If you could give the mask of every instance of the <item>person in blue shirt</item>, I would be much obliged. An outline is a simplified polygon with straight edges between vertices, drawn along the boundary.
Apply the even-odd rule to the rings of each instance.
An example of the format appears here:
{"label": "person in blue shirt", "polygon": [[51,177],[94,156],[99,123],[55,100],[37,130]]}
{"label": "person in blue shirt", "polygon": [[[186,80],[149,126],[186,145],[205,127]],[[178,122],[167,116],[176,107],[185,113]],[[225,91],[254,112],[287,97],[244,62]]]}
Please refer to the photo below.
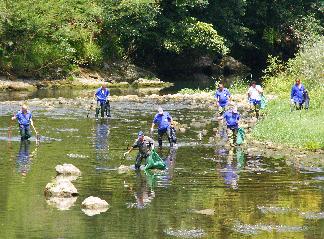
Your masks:
{"label": "person in blue shirt", "polygon": [[32,115],[30,111],[28,111],[28,107],[24,104],[19,112],[10,119],[15,120],[17,119],[19,126],[21,138],[21,140],[27,140],[32,136],[31,133],[30,127],[31,125],[36,135],[38,134],[34,126],[32,118]]}
{"label": "person in blue shirt", "polygon": [[96,116],[97,119],[100,111],[101,109],[101,117],[104,117],[104,111],[106,111],[106,113],[107,117],[111,117],[110,112],[110,104],[108,98],[110,94],[110,92],[107,88],[106,83],[103,83],[101,87],[97,89],[95,94],[94,96],[97,101]]}
{"label": "person in blue shirt", "polygon": [[233,141],[231,144],[234,145],[236,144],[237,135],[238,131],[238,122],[240,118],[240,116],[237,110],[236,106],[235,106],[230,110],[226,111],[223,116],[227,126],[227,132],[229,136],[231,132],[231,137]]}
{"label": "person in blue shirt", "polygon": [[296,106],[294,107],[298,110],[302,109],[303,105],[305,101],[305,95],[306,91],[303,85],[302,84],[300,79],[297,79],[295,84],[294,85],[291,90],[291,97],[290,95],[291,100],[291,104]]}
{"label": "person in blue shirt", "polygon": [[170,144],[170,147],[173,147],[173,142],[171,139],[171,126],[172,118],[168,112],[164,112],[162,108],[160,107],[158,108],[158,112],[155,116],[151,127],[151,134],[153,133],[155,124],[157,124],[158,128],[158,140],[159,148],[162,148],[162,138],[164,134],[167,134],[168,140]]}
{"label": "person in blue shirt", "polygon": [[218,86],[218,88],[215,94],[215,97],[218,108],[219,117],[221,117],[224,113],[225,112],[227,107],[229,104],[231,99],[231,95],[228,89],[223,87],[225,86],[221,83],[219,83]]}

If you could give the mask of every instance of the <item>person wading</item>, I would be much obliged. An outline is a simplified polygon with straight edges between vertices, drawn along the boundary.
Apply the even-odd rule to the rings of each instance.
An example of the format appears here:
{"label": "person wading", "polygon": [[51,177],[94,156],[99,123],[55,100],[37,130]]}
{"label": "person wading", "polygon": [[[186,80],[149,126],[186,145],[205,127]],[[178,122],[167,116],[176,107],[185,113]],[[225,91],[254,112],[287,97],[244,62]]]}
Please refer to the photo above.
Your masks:
{"label": "person wading", "polygon": [[235,106],[234,105],[232,109],[225,112],[223,116],[227,126],[227,134],[232,136],[227,138],[232,138],[231,146],[232,145],[236,145],[237,136],[238,130],[238,122],[240,118],[240,116],[237,110],[237,107]]}
{"label": "person wading", "polygon": [[248,91],[248,97],[250,105],[253,105],[253,110],[255,113],[257,119],[259,116],[259,112],[261,105],[261,99],[263,92],[263,90],[261,86],[260,85],[256,85],[256,82],[254,81],[252,81],[250,87]]}
{"label": "person wading", "polygon": [[141,130],[138,134],[138,138],[133,145],[128,151],[124,153],[124,157],[132,151],[133,149],[138,148],[139,151],[136,157],[135,164],[135,168],[136,170],[140,169],[141,163],[144,158],[145,162],[148,156],[149,157],[151,153],[151,152],[154,148],[154,140],[147,136],[146,137],[142,131]]}
{"label": "person wading", "polygon": [[158,126],[158,140],[159,148],[162,148],[162,139],[164,134],[167,134],[168,140],[170,144],[170,147],[173,147],[173,142],[171,139],[171,128],[172,118],[168,112],[164,112],[162,108],[160,107],[158,108],[158,112],[155,116],[151,127],[151,134],[153,134],[154,129],[154,125],[157,124]]}
{"label": "person wading", "polygon": [[21,137],[21,140],[27,140],[32,136],[30,127],[31,125],[37,137],[38,134],[34,126],[32,118],[32,115],[30,111],[28,111],[28,109],[27,105],[24,104],[19,112],[10,119],[15,120],[17,119],[19,126],[20,133]]}
{"label": "person wading", "polygon": [[97,89],[96,94],[95,92],[94,96],[97,102],[96,113],[96,118],[98,118],[99,113],[101,110],[101,116],[103,119],[104,115],[104,112],[106,112],[107,117],[111,117],[110,112],[110,104],[108,98],[110,94],[110,92],[107,88],[106,84],[104,82],[101,87]]}
{"label": "person wading", "polygon": [[216,103],[218,107],[218,115],[220,119],[222,115],[223,115],[226,110],[228,105],[229,105],[231,99],[231,95],[228,89],[223,87],[225,86],[221,83],[219,83],[218,86],[218,88],[215,94]]}

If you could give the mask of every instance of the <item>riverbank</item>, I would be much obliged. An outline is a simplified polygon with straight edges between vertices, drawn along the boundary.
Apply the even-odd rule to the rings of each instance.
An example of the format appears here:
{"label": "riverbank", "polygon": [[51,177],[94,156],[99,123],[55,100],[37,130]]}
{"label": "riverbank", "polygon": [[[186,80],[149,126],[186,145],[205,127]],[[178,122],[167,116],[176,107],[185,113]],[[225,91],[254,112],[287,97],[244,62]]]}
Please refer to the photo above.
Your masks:
{"label": "riverbank", "polygon": [[0,76],[0,90],[7,91],[34,91],[41,88],[49,89],[54,88],[90,89],[94,89],[105,83],[106,83],[109,88],[126,88],[130,87],[139,88],[149,88],[147,87],[163,88],[168,87],[173,85],[173,83],[162,81],[152,73],[145,70],[129,64],[127,65],[114,65],[114,68],[101,71],[92,70],[80,68],[77,75],[58,80],[37,79],[9,78],[4,76]]}
{"label": "riverbank", "polygon": [[[243,147],[249,156],[262,156],[268,158],[284,158],[289,164],[293,164],[297,167],[308,167],[324,165],[323,149],[308,150],[300,145],[292,145],[269,140],[266,138],[261,139],[255,136],[254,130],[264,123],[262,122],[268,119],[268,115],[259,121],[248,113],[249,106],[244,95],[236,94],[233,97],[233,101],[237,105],[242,117],[240,126],[244,128],[246,132],[246,140]],[[119,104],[130,102],[148,104],[152,105],[167,104],[171,107],[175,107],[180,104],[189,109],[204,109],[208,108],[209,111],[215,111],[214,98],[212,93],[205,93],[183,94],[169,94],[161,96],[156,94],[150,94],[143,96],[134,95],[118,96],[111,96],[110,101],[113,108]],[[46,111],[50,111],[54,108],[60,107],[71,108],[71,113],[73,108],[82,108],[85,112],[85,117],[93,117],[91,112],[94,112],[96,106],[90,95],[85,95],[72,99],[61,98],[33,99],[27,101],[31,109],[40,109]],[[186,116],[184,115],[176,119],[178,123],[177,127],[180,139],[182,134],[189,130],[194,130],[198,132],[201,137],[205,137],[209,128],[213,129],[213,137],[206,139],[211,145],[219,146],[219,140],[217,134],[218,131],[215,114],[210,118],[195,118],[189,122],[185,121]],[[24,101],[3,101],[0,105],[7,105],[11,108],[16,107]],[[278,100],[275,96],[269,95],[270,104],[269,111],[272,103]],[[230,149],[229,144],[224,146]]]}

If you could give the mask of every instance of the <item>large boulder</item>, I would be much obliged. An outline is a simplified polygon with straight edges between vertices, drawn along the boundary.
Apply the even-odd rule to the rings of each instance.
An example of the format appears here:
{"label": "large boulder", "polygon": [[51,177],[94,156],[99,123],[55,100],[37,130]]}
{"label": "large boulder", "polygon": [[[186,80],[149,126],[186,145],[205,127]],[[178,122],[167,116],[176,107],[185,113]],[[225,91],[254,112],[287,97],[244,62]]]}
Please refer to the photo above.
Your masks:
{"label": "large boulder", "polygon": [[55,169],[58,174],[69,175],[77,175],[77,176],[81,175],[81,171],[78,168],[71,164],[65,164],[61,165],[57,165],[55,168]]}
{"label": "large boulder", "polygon": [[78,195],[78,192],[74,185],[69,181],[67,180],[54,180],[53,182],[49,183],[46,185],[44,193],[46,197],[73,197]]}

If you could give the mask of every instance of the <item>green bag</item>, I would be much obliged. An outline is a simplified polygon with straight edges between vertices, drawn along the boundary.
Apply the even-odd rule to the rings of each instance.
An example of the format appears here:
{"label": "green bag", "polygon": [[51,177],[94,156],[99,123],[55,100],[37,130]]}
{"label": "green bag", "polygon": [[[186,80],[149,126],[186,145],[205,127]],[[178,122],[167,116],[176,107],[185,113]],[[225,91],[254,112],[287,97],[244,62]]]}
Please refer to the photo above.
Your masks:
{"label": "green bag", "polygon": [[245,133],[243,128],[238,128],[237,138],[236,142],[238,146],[239,145],[243,144],[245,136]]}
{"label": "green bag", "polygon": [[267,104],[267,100],[265,96],[263,94],[261,97],[261,104],[260,108],[263,109],[265,108]]}
{"label": "green bag", "polygon": [[146,165],[144,169],[144,170],[153,169],[157,169],[164,170],[166,168],[166,164],[164,162],[160,157],[155,150],[156,149],[153,149],[150,156],[148,157],[146,161]]}

